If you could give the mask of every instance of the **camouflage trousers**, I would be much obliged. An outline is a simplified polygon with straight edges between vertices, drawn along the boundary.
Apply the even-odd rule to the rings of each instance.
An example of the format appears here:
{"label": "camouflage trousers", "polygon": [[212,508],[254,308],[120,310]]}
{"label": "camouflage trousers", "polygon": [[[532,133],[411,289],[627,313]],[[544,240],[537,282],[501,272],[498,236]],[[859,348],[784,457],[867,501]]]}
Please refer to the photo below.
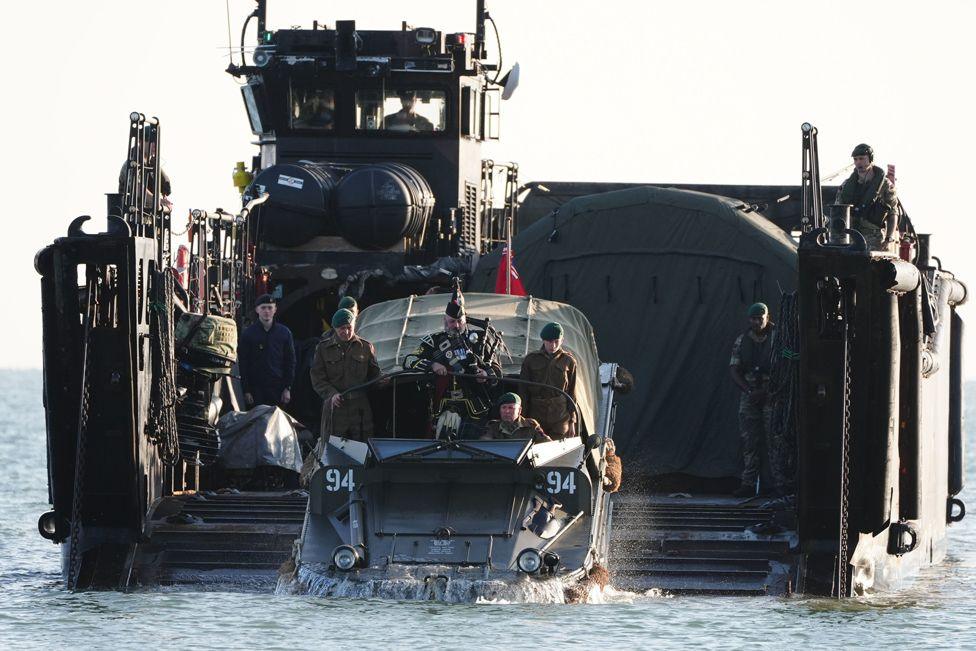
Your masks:
{"label": "camouflage trousers", "polygon": [[872,224],[861,223],[857,229],[864,237],[869,250],[874,251],[897,252],[896,245],[889,245],[884,243],[884,232],[879,228]]}
{"label": "camouflage trousers", "polygon": [[[788,465],[788,448],[781,435],[771,432],[773,400],[768,395],[760,400],[753,400],[744,392],[740,399],[738,418],[742,445],[743,469],[741,480],[743,486],[754,486],[758,477],[763,476],[763,493],[770,489],[785,493],[789,490]],[[767,481],[767,473],[770,485],[765,485]]]}

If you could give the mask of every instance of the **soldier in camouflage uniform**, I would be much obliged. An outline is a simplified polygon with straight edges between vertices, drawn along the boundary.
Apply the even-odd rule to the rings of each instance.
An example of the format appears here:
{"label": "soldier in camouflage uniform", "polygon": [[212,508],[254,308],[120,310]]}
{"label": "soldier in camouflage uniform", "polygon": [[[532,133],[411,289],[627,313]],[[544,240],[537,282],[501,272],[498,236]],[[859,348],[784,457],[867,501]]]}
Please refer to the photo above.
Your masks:
{"label": "soldier in camouflage uniform", "polygon": [[787,484],[785,476],[786,469],[779,453],[781,443],[772,439],[770,429],[772,418],[772,400],[768,392],[773,356],[774,324],[770,322],[768,307],[762,303],[755,303],[748,310],[750,328],[738,337],[734,343],[730,364],[732,378],[741,391],[738,416],[743,452],[743,469],[740,487],[732,494],[737,497],[748,497],[756,494],[756,483],[762,464],[760,454],[764,446],[769,461],[768,466],[775,492],[781,492]]}
{"label": "soldier in camouflage uniform", "polygon": [[868,144],[859,144],[852,152],[855,169],[849,178],[841,185],[835,200],[835,204],[851,204],[852,227],[864,236],[870,249],[880,251],[888,251],[894,239],[899,213],[898,203],[894,187],[881,168],[873,164],[874,156],[873,150]]}
{"label": "soldier in camouflage uniform", "polygon": [[344,391],[375,379],[381,375],[373,345],[355,335],[355,316],[348,309],[339,309],[330,321],[333,329],[323,337],[317,347],[310,371],[313,388],[323,398],[322,422],[321,431],[324,436],[333,435],[363,441],[373,435],[373,422],[370,404],[365,391],[357,391],[341,396]]}
{"label": "soldier in camouflage uniform", "polygon": [[498,400],[500,419],[490,421],[484,435],[480,437],[485,440],[496,439],[532,439],[536,444],[552,440],[546,434],[538,422],[531,418],[521,417],[521,399],[516,393],[505,393]]}
{"label": "soldier in camouflage uniform", "polygon": [[576,371],[577,365],[575,358],[562,348],[563,327],[556,323],[549,323],[541,330],[542,348],[527,355],[523,361],[520,374],[521,379],[548,385],[554,389],[532,385],[520,385],[519,391],[524,403],[524,412],[530,417],[539,421],[546,433],[554,439],[566,438],[576,434],[576,412],[563,393],[569,394],[575,400]]}

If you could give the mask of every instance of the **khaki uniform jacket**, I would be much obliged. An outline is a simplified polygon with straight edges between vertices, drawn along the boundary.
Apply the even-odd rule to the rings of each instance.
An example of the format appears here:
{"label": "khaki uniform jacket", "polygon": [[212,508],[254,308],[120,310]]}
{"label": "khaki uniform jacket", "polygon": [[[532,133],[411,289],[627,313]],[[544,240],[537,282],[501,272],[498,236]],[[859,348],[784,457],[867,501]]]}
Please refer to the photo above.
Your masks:
{"label": "khaki uniform jacket", "polygon": [[336,336],[325,336],[319,341],[310,370],[312,386],[323,399],[322,424],[322,435],[332,434],[362,441],[373,435],[373,423],[370,405],[365,391],[358,391],[344,396],[341,406],[333,410],[329,401],[334,395],[377,378],[381,374],[372,344],[356,336],[347,342],[341,342]]}
{"label": "khaki uniform jacket", "polygon": [[[568,434],[566,424],[575,421],[575,412],[562,393],[556,390],[532,385],[521,385],[519,391],[523,401],[523,412],[527,417],[537,419],[547,431],[554,436],[562,436]],[[562,349],[551,355],[541,349],[527,355],[523,361],[520,375],[521,379],[545,384],[565,392],[575,399],[575,392],[577,363],[573,355]]]}
{"label": "khaki uniform jacket", "polygon": [[489,422],[485,434],[480,438],[485,440],[498,439],[531,439],[537,443],[545,442],[551,440],[536,420],[521,416],[510,424],[500,420],[493,420]]}

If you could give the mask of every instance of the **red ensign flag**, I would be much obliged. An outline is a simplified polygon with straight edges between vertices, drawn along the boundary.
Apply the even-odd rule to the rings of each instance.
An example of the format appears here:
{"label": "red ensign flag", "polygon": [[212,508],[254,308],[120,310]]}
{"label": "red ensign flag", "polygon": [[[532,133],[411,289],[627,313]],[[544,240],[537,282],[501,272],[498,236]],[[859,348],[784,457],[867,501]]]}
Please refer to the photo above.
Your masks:
{"label": "red ensign flag", "polygon": [[[496,279],[495,293],[504,294],[509,293],[513,295],[526,296],[527,294],[522,284],[517,271],[514,266],[513,256],[510,256],[508,248],[504,248]],[[507,291],[506,284],[506,275],[510,269],[511,276],[510,292]]]}

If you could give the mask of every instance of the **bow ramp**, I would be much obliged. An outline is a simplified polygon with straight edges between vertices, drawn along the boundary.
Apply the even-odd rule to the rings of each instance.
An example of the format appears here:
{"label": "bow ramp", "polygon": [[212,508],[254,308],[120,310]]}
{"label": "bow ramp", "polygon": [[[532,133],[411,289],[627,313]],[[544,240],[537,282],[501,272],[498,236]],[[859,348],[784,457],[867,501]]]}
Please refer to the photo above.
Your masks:
{"label": "bow ramp", "polygon": [[136,548],[128,580],[129,585],[201,585],[239,586],[250,589],[273,587],[277,580],[279,567],[290,557],[293,542],[300,535],[308,498],[304,491],[262,492],[202,493],[162,498],[152,512],[145,541]]}
{"label": "bow ramp", "polygon": [[658,590],[676,594],[778,595],[793,592],[795,570],[794,553],[796,533],[782,504],[762,498],[744,500],[723,496],[682,496],[621,494],[613,498],[613,508],[610,559],[613,585],[619,589],[638,591]]}

